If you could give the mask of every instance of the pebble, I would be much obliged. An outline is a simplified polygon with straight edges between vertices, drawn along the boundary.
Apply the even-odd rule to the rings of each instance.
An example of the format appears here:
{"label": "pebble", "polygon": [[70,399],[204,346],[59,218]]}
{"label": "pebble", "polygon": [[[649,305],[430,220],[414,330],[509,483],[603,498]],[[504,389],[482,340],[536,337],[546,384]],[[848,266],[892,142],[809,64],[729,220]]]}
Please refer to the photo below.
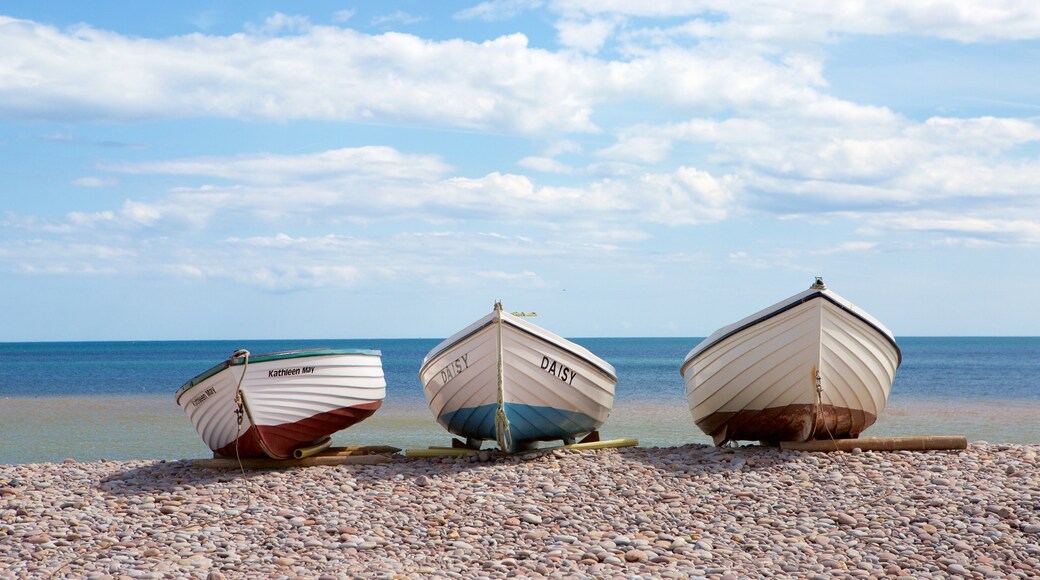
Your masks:
{"label": "pebble", "polygon": [[853,517],[845,513],[839,513],[837,516],[837,521],[842,524],[852,526],[858,525],[858,521]]}
{"label": "pebble", "polygon": [[648,560],[649,558],[646,552],[637,549],[633,549],[628,551],[624,554],[625,560],[631,562],[640,562]]}
{"label": "pebble", "polygon": [[949,576],[1012,577],[1034,574],[1040,561],[1040,445],[994,445],[975,441],[964,451],[813,454],[753,446],[719,449],[705,445],[527,453],[521,457],[490,453],[470,459],[396,457],[388,464],[217,473],[194,467],[190,461],[69,462],[27,465],[0,465],[0,570],[13,578],[59,576],[92,578],[233,577],[351,577],[452,578],[526,576],[683,578]]}
{"label": "pebble", "polygon": [[519,516],[521,520],[530,524],[542,524],[542,518],[536,514],[530,513],[524,513]]}

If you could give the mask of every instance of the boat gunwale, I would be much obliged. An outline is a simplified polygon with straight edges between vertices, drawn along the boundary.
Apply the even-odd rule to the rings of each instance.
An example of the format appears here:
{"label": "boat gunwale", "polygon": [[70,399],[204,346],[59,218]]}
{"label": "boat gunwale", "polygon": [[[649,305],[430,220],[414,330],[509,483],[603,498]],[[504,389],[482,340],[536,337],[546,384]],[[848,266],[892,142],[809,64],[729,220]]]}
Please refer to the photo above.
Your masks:
{"label": "boat gunwale", "polygon": [[895,349],[897,358],[896,365],[897,369],[901,364],[902,353],[891,332],[865,312],[861,312],[858,308],[845,303],[843,299],[826,289],[820,289],[808,293],[800,298],[795,295],[785,305],[785,301],[779,302],[784,306],[776,307],[753,319],[743,324],[738,321],[736,327],[715,338],[710,336],[696,346],[688,353],[680,367],[680,375],[684,376],[688,366],[698,357],[723,341],[752,327],[817,298],[822,298],[830,302],[842,310],[852,315],[866,324],[882,335],[891,346]]}
{"label": "boat gunwale", "polygon": [[[381,357],[381,351],[370,349],[339,349],[323,348],[316,348],[280,351],[249,356],[250,363],[255,363],[321,356],[346,355],[360,355]],[[176,391],[175,400],[178,405],[181,397],[188,391],[209,378],[233,366],[243,365],[245,361],[244,357],[237,357],[233,356],[200,373],[185,383]]]}
{"label": "boat gunwale", "polygon": [[[526,323],[550,335],[543,336],[523,326],[523,322],[511,315],[503,312],[502,320],[518,330],[546,344],[568,352],[587,363],[616,384],[618,380],[613,366],[581,345],[536,325]],[[420,382],[422,383],[422,375],[437,358],[446,351],[458,344],[464,342],[496,321],[493,312],[478,320],[458,333],[444,340],[427,354],[419,371]],[[552,339],[554,337],[578,348],[571,348]]]}

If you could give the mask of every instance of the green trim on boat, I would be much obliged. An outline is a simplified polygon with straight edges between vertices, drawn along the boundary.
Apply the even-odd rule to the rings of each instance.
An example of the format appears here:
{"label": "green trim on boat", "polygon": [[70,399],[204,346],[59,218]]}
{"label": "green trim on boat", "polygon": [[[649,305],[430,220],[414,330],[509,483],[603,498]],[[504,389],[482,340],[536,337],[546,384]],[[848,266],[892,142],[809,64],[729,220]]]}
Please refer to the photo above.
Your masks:
{"label": "green trim on boat", "polygon": [[[354,355],[381,356],[381,351],[365,349],[342,349],[316,348],[311,349],[283,351],[249,356],[249,362],[253,363],[332,355]],[[194,377],[179,388],[175,395],[175,400],[179,405],[179,399],[184,393],[200,383],[231,366],[236,366],[244,364],[245,359],[241,357],[227,359]]]}

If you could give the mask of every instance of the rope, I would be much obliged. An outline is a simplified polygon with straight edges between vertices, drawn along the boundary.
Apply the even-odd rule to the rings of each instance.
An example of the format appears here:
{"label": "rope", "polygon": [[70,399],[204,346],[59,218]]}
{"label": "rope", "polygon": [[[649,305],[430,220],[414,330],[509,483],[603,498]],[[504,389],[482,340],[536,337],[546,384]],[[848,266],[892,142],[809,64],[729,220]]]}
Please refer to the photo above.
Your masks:
{"label": "rope", "polygon": [[235,448],[236,458],[239,464],[240,472],[245,475],[244,469],[239,452],[239,443],[245,411],[244,399],[241,389],[248,368],[250,352],[244,348],[233,352],[232,359],[244,356],[243,370],[236,387],[235,398],[236,409],[235,412],[237,421],[235,443]]}
{"label": "rope", "polygon": [[496,438],[500,449],[504,452],[509,452],[513,444],[509,421],[504,406],[504,362],[502,320],[502,307],[500,302],[496,302],[494,309],[496,313],[498,352],[498,384],[496,418],[495,417]]}
{"label": "rope", "polygon": [[500,399],[498,408],[496,411],[496,433],[498,442],[501,450],[507,453],[512,447],[512,439],[509,422],[502,402]]}
{"label": "rope", "polygon": [[[819,421],[819,416],[822,405],[822,377],[819,369],[814,365],[812,371],[814,377],[816,396],[814,401],[813,418],[813,425],[809,437],[812,438],[815,436],[816,426]],[[832,441],[834,438],[830,431],[827,421],[825,419],[824,426]]]}
{"label": "rope", "polygon": [[[814,423],[813,430],[815,433],[815,426],[820,408],[822,407],[822,380],[820,371],[814,367],[815,375],[816,400],[814,404]],[[862,482],[864,478],[862,471],[853,469],[848,460],[842,452],[834,452],[836,463],[839,463],[841,468],[851,474],[853,474]],[[875,503],[893,494],[894,491],[882,492],[876,496],[857,505],[852,506],[849,511],[855,511],[869,504]],[[824,420],[823,424],[829,439],[833,442],[836,440],[830,428],[827,420]]]}

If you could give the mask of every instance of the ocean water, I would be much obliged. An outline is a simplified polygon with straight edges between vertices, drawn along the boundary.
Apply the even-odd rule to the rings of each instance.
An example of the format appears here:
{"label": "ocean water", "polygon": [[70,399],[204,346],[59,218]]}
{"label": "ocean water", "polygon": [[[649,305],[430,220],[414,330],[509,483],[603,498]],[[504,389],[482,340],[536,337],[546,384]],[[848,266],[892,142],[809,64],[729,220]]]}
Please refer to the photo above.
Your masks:
{"label": "ocean water", "polygon": [[[109,459],[174,459],[210,457],[210,453],[173,399],[177,389],[192,377],[225,359],[235,349],[246,348],[255,353],[314,347],[381,349],[388,394],[383,406],[372,418],[333,436],[334,445],[386,444],[406,448],[446,445],[451,439],[430,414],[417,375],[423,356],[440,341],[433,339],[379,339],[375,340],[318,340],[0,343],[0,464]],[[908,337],[897,339],[904,355],[886,410],[864,436],[966,435],[969,440],[1010,443],[1040,443],[1040,337]],[[636,437],[642,446],[670,446],[711,442],[692,423],[678,366],[699,338],[587,338],[575,340],[615,366],[619,378],[614,409],[601,432],[604,438]]]}

